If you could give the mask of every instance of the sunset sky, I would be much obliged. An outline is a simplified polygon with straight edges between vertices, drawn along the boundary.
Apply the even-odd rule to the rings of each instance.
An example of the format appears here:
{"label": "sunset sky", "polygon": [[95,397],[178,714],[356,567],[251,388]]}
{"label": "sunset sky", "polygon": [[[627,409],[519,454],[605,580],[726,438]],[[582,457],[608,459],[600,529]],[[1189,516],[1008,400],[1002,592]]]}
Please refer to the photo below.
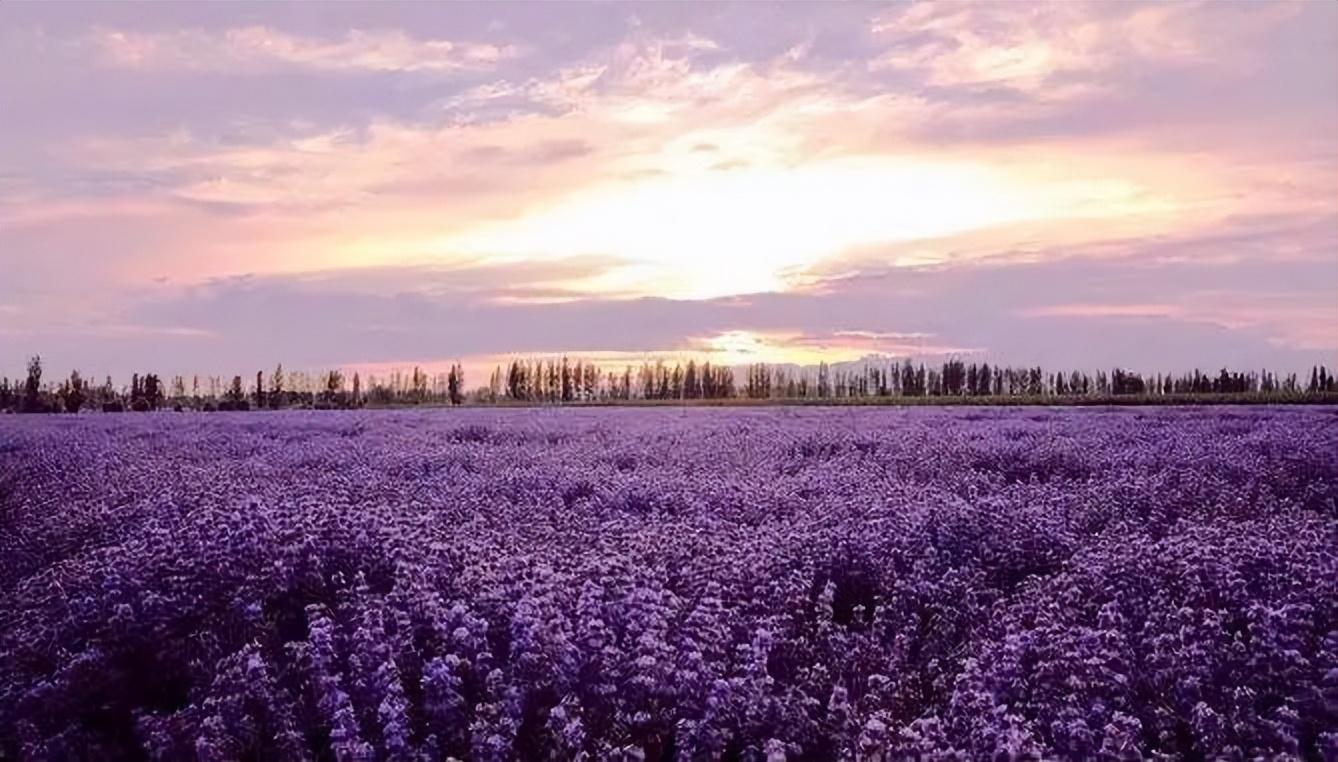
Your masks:
{"label": "sunset sky", "polygon": [[724,362],[848,360],[871,354],[957,355],[1057,367],[1131,367],[1147,371],[1262,366],[1290,370],[1338,361],[1338,3],[1045,4],[914,4],[158,4],[0,3],[0,374],[19,375],[27,355],[40,352],[53,373],[230,373],[273,368],[431,366],[457,359],[480,369],[500,357],[562,354],[609,359],[694,355]]}

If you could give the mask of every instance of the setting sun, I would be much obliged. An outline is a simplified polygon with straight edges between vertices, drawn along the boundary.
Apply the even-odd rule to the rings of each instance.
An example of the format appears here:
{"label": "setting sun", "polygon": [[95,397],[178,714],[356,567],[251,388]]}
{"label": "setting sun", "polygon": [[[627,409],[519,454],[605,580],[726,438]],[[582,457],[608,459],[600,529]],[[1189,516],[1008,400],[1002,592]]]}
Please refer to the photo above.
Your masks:
{"label": "setting sun", "polygon": [[1077,215],[1119,216],[1152,205],[1138,197],[1141,189],[1117,180],[1033,183],[978,165],[884,157],[852,157],[788,166],[743,166],[728,169],[688,168],[642,180],[614,183],[560,199],[550,206],[439,240],[438,251],[519,259],[539,257],[614,256],[628,260],[627,274],[614,272],[586,286],[677,298],[698,299],[784,289],[784,273],[861,249],[905,241],[939,238],[1004,224]]}

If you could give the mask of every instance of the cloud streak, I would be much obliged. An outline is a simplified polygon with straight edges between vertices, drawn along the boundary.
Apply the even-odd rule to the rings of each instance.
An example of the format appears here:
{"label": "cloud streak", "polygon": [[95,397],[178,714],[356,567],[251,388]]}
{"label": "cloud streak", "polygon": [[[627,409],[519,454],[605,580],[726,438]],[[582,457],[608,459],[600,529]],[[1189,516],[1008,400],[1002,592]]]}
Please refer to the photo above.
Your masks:
{"label": "cloud streak", "polygon": [[417,40],[399,29],[351,30],[336,40],[295,36],[266,26],[245,26],[216,31],[184,30],[162,33],[143,33],[130,30],[98,30],[88,39],[104,65],[142,70],[217,71],[239,74],[262,74],[278,66],[293,66],[322,71],[417,72],[449,72],[464,69],[489,69],[519,53],[514,47],[436,39]]}

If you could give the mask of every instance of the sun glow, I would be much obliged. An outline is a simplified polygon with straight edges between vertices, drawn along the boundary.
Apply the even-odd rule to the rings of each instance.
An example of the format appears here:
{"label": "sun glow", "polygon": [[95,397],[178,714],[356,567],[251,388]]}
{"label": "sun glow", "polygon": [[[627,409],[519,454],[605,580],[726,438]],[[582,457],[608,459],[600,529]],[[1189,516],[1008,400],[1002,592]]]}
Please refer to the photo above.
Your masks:
{"label": "sun glow", "polygon": [[[847,363],[877,356],[884,365],[890,358],[921,358],[951,355],[968,356],[981,349],[944,343],[941,337],[928,334],[890,334],[851,330],[812,335],[794,331],[762,331],[735,329],[686,338],[682,345],[669,349],[634,351],[586,350],[525,352],[466,356],[458,359],[471,385],[484,382],[494,370],[505,369],[511,362],[558,361],[562,358],[593,364],[602,372],[620,374],[629,367],[634,369],[644,364],[686,365],[690,361],[738,369],[757,363],[773,365],[791,364],[813,368],[820,363]],[[430,374],[445,373],[457,359],[424,358],[350,366],[349,370],[385,376],[398,372],[407,375],[416,366]]]}
{"label": "sun glow", "polygon": [[597,290],[639,291],[677,298],[699,298],[784,289],[783,273],[859,247],[945,236],[969,230],[1046,217],[1059,212],[1074,213],[1086,198],[1122,210],[1135,201],[1138,189],[1120,182],[1027,184],[982,165],[889,158],[849,158],[794,166],[748,167],[686,171],[598,188],[572,197],[518,219],[484,225],[438,243],[444,249],[483,256],[521,259],[591,255],[618,257],[633,266],[605,275],[599,283],[585,284]]}

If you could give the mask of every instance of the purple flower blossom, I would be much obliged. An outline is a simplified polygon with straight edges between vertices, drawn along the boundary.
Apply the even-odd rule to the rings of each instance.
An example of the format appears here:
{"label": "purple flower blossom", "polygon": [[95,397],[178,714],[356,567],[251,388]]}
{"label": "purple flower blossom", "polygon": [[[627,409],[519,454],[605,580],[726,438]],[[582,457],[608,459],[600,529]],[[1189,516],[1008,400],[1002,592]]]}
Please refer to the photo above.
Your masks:
{"label": "purple flower blossom", "polygon": [[1338,414],[1325,408],[1149,410],[616,410],[297,413],[5,421],[0,452],[0,759],[436,760],[745,758],[749,759],[1338,758]]}

